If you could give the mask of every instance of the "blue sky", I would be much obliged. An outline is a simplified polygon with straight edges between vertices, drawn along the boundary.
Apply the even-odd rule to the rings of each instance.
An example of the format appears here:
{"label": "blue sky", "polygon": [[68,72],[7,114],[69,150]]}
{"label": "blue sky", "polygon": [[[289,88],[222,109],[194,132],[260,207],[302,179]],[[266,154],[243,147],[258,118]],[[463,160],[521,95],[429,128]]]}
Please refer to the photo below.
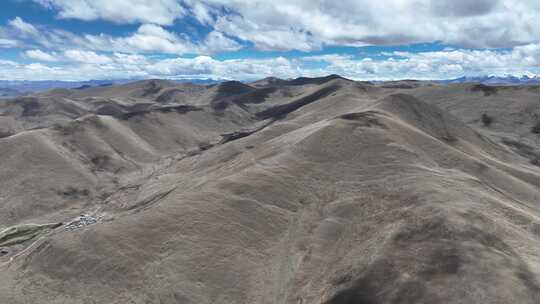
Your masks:
{"label": "blue sky", "polygon": [[537,27],[540,16],[540,3],[530,0],[389,0],[385,1],[353,0],[332,1],[327,0],[19,0],[2,0],[0,14],[0,79],[51,80],[123,79],[130,78],[203,78],[249,80],[271,76],[286,78],[335,74],[361,80],[417,78],[422,79],[441,79],[492,74],[537,75],[540,71],[540,32]]}

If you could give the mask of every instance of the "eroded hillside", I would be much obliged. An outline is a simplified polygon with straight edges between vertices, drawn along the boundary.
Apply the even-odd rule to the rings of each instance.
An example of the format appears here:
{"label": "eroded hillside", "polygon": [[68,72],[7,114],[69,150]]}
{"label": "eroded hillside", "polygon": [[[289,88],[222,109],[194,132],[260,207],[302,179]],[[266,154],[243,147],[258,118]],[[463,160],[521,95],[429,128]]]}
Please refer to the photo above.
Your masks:
{"label": "eroded hillside", "polygon": [[370,303],[540,303],[540,87],[491,87],[475,84],[442,85],[413,81],[379,83],[355,82],[334,75],[322,78],[266,79],[253,83],[229,82],[207,86],[154,80],[79,90],[59,90],[0,101],[0,229],[0,293],[7,303],[318,303],[337,304]]}

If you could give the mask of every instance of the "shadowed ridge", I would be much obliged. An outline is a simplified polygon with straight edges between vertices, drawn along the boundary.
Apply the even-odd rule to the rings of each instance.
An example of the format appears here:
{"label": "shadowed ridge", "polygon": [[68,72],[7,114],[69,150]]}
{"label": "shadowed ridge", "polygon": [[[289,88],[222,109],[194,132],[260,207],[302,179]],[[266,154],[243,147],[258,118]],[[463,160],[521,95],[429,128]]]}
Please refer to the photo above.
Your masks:
{"label": "shadowed ridge", "polygon": [[44,117],[49,115],[58,117],[60,115],[64,116],[71,119],[87,113],[85,109],[79,105],[70,101],[69,99],[56,96],[24,96],[11,99],[6,101],[3,111],[11,116],[21,118],[28,118],[40,116]]}
{"label": "shadowed ridge", "polygon": [[156,79],[153,79],[149,80],[143,81],[139,83],[141,88],[139,92],[135,92],[131,95],[137,96],[144,97],[157,95],[163,88],[170,86],[174,86],[175,84],[171,82],[163,80]]}
{"label": "shadowed ridge", "polygon": [[405,80],[387,81],[386,81],[380,84],[381,89],[382,88],[391,89],[413,89],[425,85],[425,82],[419,81],[420,80],[407,79],[403,79]]}
{"label": "shadowed ridge", "polygon": [[[452,114],[443,110],[436,106],[425,102],[410,95],[404,94],[395,94],[383,98],[379,103],[375,105],[375,109],[383,111],[390,114],[401,121],[423,132],[468,155],[485,161],[491,165],[524,182],[532,186],[538,185],[540,181],[540,177],[537,173],[527,171],[515,166],[509,166],[505,161],[512,158],[511,152],[501,144],[509,146],[520,155],[520,149],[524,146],[516,141],[509,141],[503,138],[501,143],[494,141],[468,125]],[[536,153],[525,153],[524,157],[531,158],[532,165],[536,157]],[[495,163],[490,158],[499,159]],[[462,169],[467,171],[467,168]]]}
{"label": "shadowed ridge", "polygon": [[266,77],[266,78],[250,83],[251,86],[258,87],[278,86],[286,85],[287,84],[287,80],[285,80],[275,77]]}
{"label": "shadowed ridge", "polygon": [[88,88],[81,90],[70,90],[72,93],[70,97],[78,98],[87,97],[118,97],[141,98],[154,98],[167,88],[174,87],[178,85],[171,81],[159,79],[148,79],[146,80],[141,80],[117,85],[97,86]]}
{"label": "shadowed ridge", "polygon": [[297,86],[298,85],[318,84],[317,85],[323,84],[332,80],[339,79],[352,82],[352,80],[345,78],[335,74],[334,74],[323,77],[310,78],[308,77],[300,77],[286,82],[287,85]]}
{"label": "shadowed ridge", "polygon": [[428,104],[410,95],[400,93],[391,95],[384,98],[376,105],[376,108],[391,113],[406,122],[437,138],[450,143],[458,140],[457,131],[467,127],[456,118],[444,112],[436,106]]}
{"label": "shadowed ridge", "polygon": [[156,96],[155,101],[162,104],[169,103],[175,103],[179,102],[181,103],[185,103],[202,93],[208,90],[207,86],[201,84],[191,83],[180,83],[174,85],[176,86],[167,87],[160,91],[159,95]]}
{"label": "shadowed ridge", "polygon": [[256,117],[263,120],[265,119],[272,118],[276,119],[281,118],[292,112],[293,112],[308,104],[318,101],[325,97],[326,97],[340,89],[341,87],[338,83],[333,83],[319,89],[314,92],[294,100],[286,104],[271,107],[255,114]]}
{"label": "shadowed ridge", "polygon": [[471,88],[470,87],[471,92],[481,92],[485,95],[483,96],[489,96],[497,94],[498,90],[498,87],[496,86],[486,85],[481,83],[479,84],[473,84]]}
{"label": "shadowed ridge", "polygon": [[168,86],[172,86],[176,85],[175,83],[169,80],[161,79],[144,79],[146,80],[142,80],[130,82],[125,84],[118,85],[115,87],[136,87],[155,86],[161,86],[163,87]]}
{"label": "shadowed ridge", "polygon": [[[406,219],[402,229],[394,235],[385,247],[386,253],[365,267],[358,277],[351,275],[342,277],[333,283],[345,287],[323,304],[376,304],[389,303],[393,304],[418,303],[458,303],[460,297],[456,297],[453,283],[465,277],[476,289],[488,282],[502,288],[508,288],[508,293],[503,296],[514,299],[520,299],[519,303],[534,303],[540,299],[540,285],[528,263],[504,241],[491,231],[477,228],[487,225],[488,219],[471,211],[447,218],[439,216],[424,218],[421,222],[415,223],[411,219]],[[478,299],[474,291],[463,290],[459,289],[465,299]],[[493,261],[499,261],[496,268],[492,266]],[[486,259],[492,263],[485,263]]]}
{"label": "shadowed ridge", "polygon": [[226,97],[233,95],[237,95],[242,94],[253,91],[255,89],[254,88],[248,85],[238,81],[226,81],[228,82],[223,82],[215,86],[216,92],[217,93],[215,99]]}
{"label": "shadowed ridge", "polygon": [[74,90],[63,88],[54,88],[52,89],[51,89],[41,93],[38,94],[42,96],[53,97],[68,97],[74,93]]}
{"label": "shadowed ridge", "polygon": [[212,89],[215,90],[215,94],[210,103],[212,108],[216,110],[223,110],[230,106],[236,97],[255,91],[256,89],[248,85],[238,81],[226,81],[212,87]]}

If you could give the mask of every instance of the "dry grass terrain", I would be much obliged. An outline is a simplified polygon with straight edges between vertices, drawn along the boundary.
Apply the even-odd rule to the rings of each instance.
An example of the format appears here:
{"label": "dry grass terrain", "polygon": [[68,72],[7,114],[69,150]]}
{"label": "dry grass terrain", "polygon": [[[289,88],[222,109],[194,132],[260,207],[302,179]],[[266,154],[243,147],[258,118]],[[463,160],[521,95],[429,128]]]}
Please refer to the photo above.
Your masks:
{"label": "dry grass terrain", "polygon": [[0,101],[0,302],[12,304],[34,303],[189,304],[344,304],[415,303],[540,304],[540,86],[487,86],[479,84],[441,85],[427,82],[409,81],[379,83],[357,82],[334,76],[288,80],[270,78],[247,84],[232,82],[206,86],[155,80],[77,90],[61,89]]}

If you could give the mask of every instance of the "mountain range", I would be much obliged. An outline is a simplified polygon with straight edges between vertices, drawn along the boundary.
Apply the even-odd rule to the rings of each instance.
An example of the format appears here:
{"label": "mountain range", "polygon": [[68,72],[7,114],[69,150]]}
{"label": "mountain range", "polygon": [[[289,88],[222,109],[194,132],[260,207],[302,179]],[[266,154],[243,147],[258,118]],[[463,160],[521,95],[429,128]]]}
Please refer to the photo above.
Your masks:
{"label": "mountain range", "polygon": [[0,99],[0,302],[12,304],[34,303],[301,304],[313,303],[330,304],[505,303],[540,304],[540,86],[492,86],[476,83],[443,84],[427,81],[357,82],[332,74],[326,77],[289,79],[268,78],[248,83],[230,81],[213,84],[179,83],[156,79],[76,89],[56,89],[21,97]]}
{"label": "mountain range", "polygon": [[529,76],[527,75],[520,76],[508,75],[502,76],[488,75],[490,76],[463,77],[447,80],[442,80],[438,82],[445,83],[480,83],[488,85],[536,85],[540,84],[540,75]]}
{"label": "mountain range", "polygon": [[[69,89],[84,88],[132,82],[138,80],[130,79],[122,80],[100,80],[78,81],[16,81],[0,80],[0,98],[5,97],[21,96],[44,91],[56,88],[64,88]],[[519,77],[511,75],[501,76],[487,76],[463,77],[445,80],[435,80],[434,82],[446,84],[457,83],[479,83],[489,85],[536,85],[540,84],[540,75],[530,76],[524,75]],[[226,80],[190,78],[187,79],[170,80],[177,83],[212,84],[219,83]]]}
{"label": "mountain range", "polygon": [[[57,88],[70,89],[82,89],[91,87],[108,86],[114,84],[120,84],[137,81],[136,79],[119,79],[114,80],[99,80],[77,81],[35,81],[23,80],[19,81],[5,80],[0,80],[0,97],[6,97],[21,96]],[[181,83],[190,82],[200,84],[210,84],[219,82],[218,80],[208,79],[180,79],[173,82]]]}

